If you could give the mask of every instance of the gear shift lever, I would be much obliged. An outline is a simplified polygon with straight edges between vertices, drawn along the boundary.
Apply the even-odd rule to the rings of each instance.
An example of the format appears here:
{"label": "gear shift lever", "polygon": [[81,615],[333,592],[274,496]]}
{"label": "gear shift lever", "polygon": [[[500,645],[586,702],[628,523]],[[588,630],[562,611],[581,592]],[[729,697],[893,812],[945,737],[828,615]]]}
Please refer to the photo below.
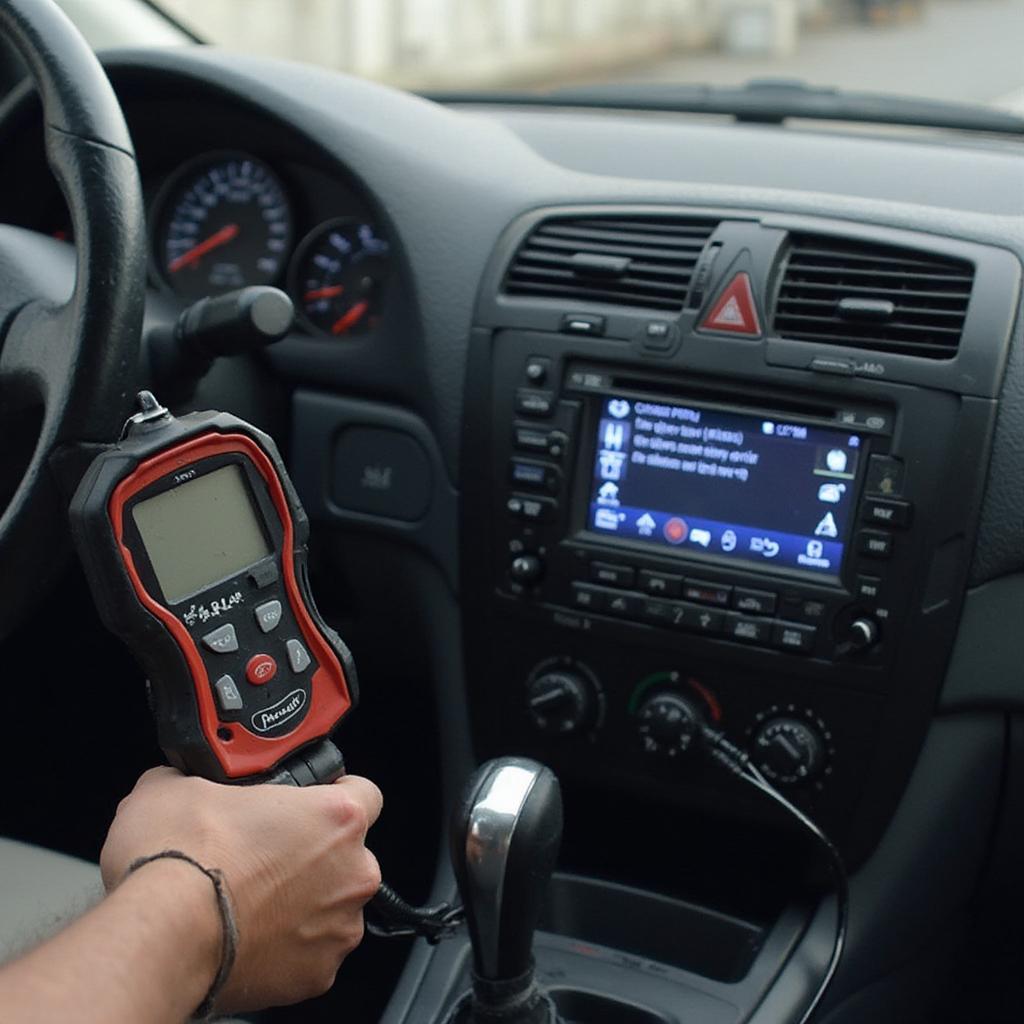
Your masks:
{"label": "gear shift lever", "polygon": [[499,1018],[506,1024],[542,1024],[557,1018],[550,1002],[539,992],[534,979],[532,942],[546,890],[557,856],[562,834],[562,805],[558,781],[550,770],[534,761],[518,758],[502,758],[485,763],[472,778],[452,819],[450,854],[464,905],[474,958],[474,994],[467,1020],[481,1022]]}

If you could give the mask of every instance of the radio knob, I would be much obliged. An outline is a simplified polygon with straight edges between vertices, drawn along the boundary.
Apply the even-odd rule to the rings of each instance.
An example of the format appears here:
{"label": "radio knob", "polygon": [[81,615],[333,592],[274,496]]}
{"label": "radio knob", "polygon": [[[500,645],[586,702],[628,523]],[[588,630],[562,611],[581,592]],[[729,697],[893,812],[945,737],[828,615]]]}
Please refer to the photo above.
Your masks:
{"label": "radio knob", "polygon": [[878,642],[879,630],[877,625],[872,619],[865,617],[858,617],[850,624],[848,634],[848,641],[855,650],[864,650],[874,646]]}
{"label": "radio knob", "polygon": [[781,784],[793,784],[811,780],[821,771],[825,760],[825,741],[814,727],[796,718],[780,717],[768,720],[760,728],[754,737],[751,757],[756,767],[770,780]]}
{"label": "radio knob", "polygon": [[531,680],[528,686],[527,701],[530,715],[535,725],[540,731],[553,735],[568,735],[583,731],[590,723],[594,716],[595,696],[588,680],[580,673],[570,670],[553,669],[542,673]]}
{"label": "radio knob", "polygon": [[521,554],[512,559],[509,569],[509,575],[513,582],[526,587],[531,587],[540,582],[544,574],[544,564],[539,556],[532,554]]}
{"label": "radio knob", "polygon": [[636,714],[638,731],[641,735],[644,749],[648,753],[661,757],[676,758],[688,752],[693,744],[701,723],[701,712],[694,702],[676,693],[663,692],[651,696],[643,703]]}

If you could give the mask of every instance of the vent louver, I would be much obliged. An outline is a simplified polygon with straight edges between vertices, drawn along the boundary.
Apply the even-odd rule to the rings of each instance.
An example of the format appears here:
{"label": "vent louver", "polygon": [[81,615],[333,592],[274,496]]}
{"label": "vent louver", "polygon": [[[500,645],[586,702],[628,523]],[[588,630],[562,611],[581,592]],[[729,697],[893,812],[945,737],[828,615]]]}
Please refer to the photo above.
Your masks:
{"label": "vent louver", "polygon": [[679,312],[685,304],[693,271],[707,240],[717,225],[717,220],[661,216],[614,217],[594,216],[546,220],[538,226],[520,247],[505,277],[504,292],[514,295],[555,298]]}
{"label": "vent louver", "polygon": [[773,333],[795,339],[935,359],[953,359],[959,346],[974,277],[973,264],[952,257],[886,245],[822,236],[793,234],[775,310]]}

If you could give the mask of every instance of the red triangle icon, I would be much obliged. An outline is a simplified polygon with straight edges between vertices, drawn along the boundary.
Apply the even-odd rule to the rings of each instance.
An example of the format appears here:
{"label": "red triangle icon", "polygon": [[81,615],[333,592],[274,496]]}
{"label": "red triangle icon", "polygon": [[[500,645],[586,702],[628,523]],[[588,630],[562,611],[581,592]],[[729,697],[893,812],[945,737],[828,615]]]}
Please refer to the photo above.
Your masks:
{"label": "red triangle icon", "polygon": [[757,337],[761,332],[749,276],[744,272],[740,272],[735,275],[699,326],[701,330],[723,331]]}

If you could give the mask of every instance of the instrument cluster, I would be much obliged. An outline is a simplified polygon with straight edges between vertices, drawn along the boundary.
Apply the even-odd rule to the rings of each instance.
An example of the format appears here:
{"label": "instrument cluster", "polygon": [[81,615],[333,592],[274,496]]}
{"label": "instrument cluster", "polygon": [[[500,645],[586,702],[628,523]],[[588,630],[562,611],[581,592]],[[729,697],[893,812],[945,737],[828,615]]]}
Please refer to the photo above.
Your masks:
{"label": "instrument cluster", "polygon": [[342,194],[331,212],[323,210],[323,202],[308,202],[303,190],[280,169],[246,151],[226,150],[199,155],[174,169],[157,190],[150,209],[152,275],[159,285],[185,303],[251,285],[275,285],[287,291],[295,304],[298,321],[309,333],[331,339],[372,332],[380,320],[389,268],[390,244],[376,220],[367,214],[363,205]]}

